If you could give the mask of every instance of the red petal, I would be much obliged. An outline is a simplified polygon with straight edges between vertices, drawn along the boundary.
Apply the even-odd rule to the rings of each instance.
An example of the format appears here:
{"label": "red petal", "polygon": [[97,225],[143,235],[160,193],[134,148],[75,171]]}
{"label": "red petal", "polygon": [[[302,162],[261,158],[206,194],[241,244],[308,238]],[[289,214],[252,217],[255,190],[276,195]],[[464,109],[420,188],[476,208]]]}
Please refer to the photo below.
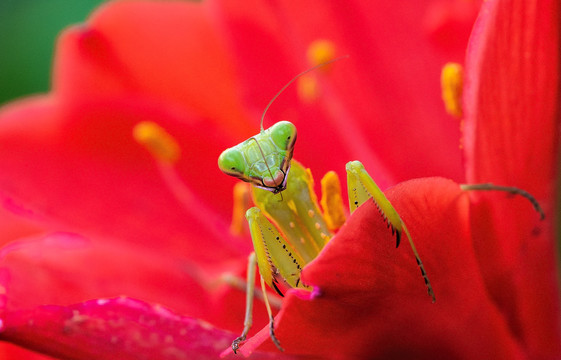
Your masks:
{"label": "red petal", "polygon": [[487,286],[495,301],[508,319],[511,330],[528,348],[532,358],[557,358],[561,356],[561,316],[555,239],[553,235],[555,180],[558,165],[559,117],[559,3],[555,1],[512,1],[486,1],[476,26],[468,50],[465,93],[467,178],[470,183],[489,182],[522,188],[535,196],[544,208],[548,219],[541,223],[528,202],[522,199],[508,200],[501,194],[474,194],[480,201],[474,206],[472,226],[475,244]]}
{"label": "red petal", "polygon": [[[178,315],[159,305],[153,305],[137,300],[125,297],[111,299],[99,299],[67,306],[45,305],[31,310],[12,312],[3,315],[0,338],[31,349],[63,359],[180,359],[217,359],[223,347],[229,345],[235,337],[234,334],[214,327],[208,323],[198,319]],[[251,358],[260,359],[293,359],[292,356],[257,352]]]}
{"label": "red petal", "polygon": [[31,351],[17,346],[10,343],[0,343],[0,357],[4,359],[14,359],[37,360],[53,360],[53,358],[48,356],[37,353]]}
{"label": "red petal", "polygon": [[329,39],[337,48],[337,55],[349,54],[350,58],[333,65],[329,74],[312,74],[320,79],[320,98],[314,105],[306,104],[295,96],[295,88],[289,88],[270,109],[266,125],[278,120],[287,119],[295,123],[300,134],[295,156],[306,164],[314,164],[314,172],[321,174],[337,168],[342,173],[346,162],[350,159],[358,158],[377,175],[377,181],[384,187],[395,182],[415,177],[440,174],[460,180],[464,178],[461,166],[461,152],[458,147],[459,125],[445,114],[438,81],[441,67],[445,62],[462,57],[469,31],[469,26],[454,27],[447,35],[458,44],[451,50],[435,46],[432,31],[446,32],[430,19],[434,11],[433,1],[418,1],[401,6],[383,1],[338,1],[334,2],[310,1],[305,3],[286,1],[265,2],[259,1],[218,1],[214,6],[220,10],[218,19],[225,24],[224,35],[229,37],[241,74],[240,80],[244,83],[246,104],[258,114],[277,91],[295,75],[310,66],[305,59],[307,48],[314,40]]}
{"label": "red petal", "polygon": [[[125,294],[153,302],[162,303],[188,314],[199,317],[205,317],[205,302],[210,301],[210,296],[196,279],[185,273],[185,265],[178,258],[170,257],[165,259],[150,252],[144,252],[136,249],[110,245],[108,241],[91,241],[75,234],[63,233],[56,233],[48,235],[21,240],[5,246],[0,253],[4,277],[2,284],[6,292],[3,307],[12,311],[31,308],[43,304],[68,304],[98,297],[107,297]],[[181,297],[175,296],[179,292],[187,295]]]}
{"label": "red petal", "polygon": [[208,3],[180,2],[121,1],[102,6],[84,25],[70,29],[62,35],[57,51],[54,80],[56,92],[65,98],[111,96],[127,93],[133,93],[163,101],[168,107],[175,107],[182,111],[193,111],[228,129],[233,134],[247,135],[248,128],[244,124],[243,111],[240,106],[236,86],[236,78],[226,49],[208,15]]}
{"label": "red petal", "polygon": [[[277,318],[277,336],[289,353],[312,354],[334,358],[448,358],[457,359],[498,358],[513,359],[522,357],[519,346],[509,332],[505,321],[487,296],[472,246],[469,228],[468,198],[454,182],[438,178],[428,178],[402,183],[387,192],[388,199],[392,202],[407,225],[423,260],[436,294],[436,303],[432,304],[427,294],[410,248],[406,241],[396,250],[395,242],[373,203],[368,203],[359,208],[317,258],[304,269],[303,281],[316,287],[314,293],[303,299],[302,292],[291,290]],[[252,339],[246,345],[249,351],[257,345]]]}
{"label": "red petal", "polygon": [[[75,101],[71,103],[62,103],[50,98],[28,100],[7,108],[1,113],[0,137],[2,145],[0,152],[0,186],[4,196],[17,204],[21,204],[37,217],[47,216],[65,224],[65,229],[81,229],[84,233],[101,235],[179,254],[198,262],[218,262],[236,256],[243,256],[249,244],[229,237],[227,224],[230,212],[231,185],[216,166],[216,159],[228,142],[222,132],[217,129],[211,137],[201,136],[209,127],[200,118],[175,112],[145,99],[132,96],[103,100]],[[132,131],[135,124],[144,119],[155,121],[170,132],[180,144],[183,156],[177,166],[183,180],[194,195],[189,203],[182,204],[173,195],[148,152],[133,140]]]}
{"label": "red petal", "polygon": [[0,232],[3,236],[0,240],[0,246],[10,241],[15,240],[21,237],[29,236],[43,231],[39,225],[34,223],[24,217],[16,215],[21,211],[18,207],[8,201],[0,205]]}
{"label": "red petal", "polygon": [[[230,286],[222,281],[219,274],[212,274],[208,266],[203,268],[187,262],[180,256],[169,254],[165,257],[158,253],[128,246],[110,244],[109,239],[88,240],[75,234],[57,233],[21,240],[9,244],[0,250],[2,265],[0,281],[3,292],[0,303],[2,308],[11,312],[30,309],[43,304],[56,304],[65,305],[94,298],[125,295],[153,303],[163,304],[183,314],[206,320],[222,328],[240,331],[243,325],[245,293]],[[246,264],[225,263],[222,270],[241,276]],[[258,321],[267,321],[263,311],[255,314]]]}
{"label": "red petal", "polygon": [[181,317],[158,305],[152,305],[128,298],[101,299],[68,306],[44,306],[28,311],[13,312],[4,315],[1,338],[53,356],[65,359],[138,359],[139,357],[153,359],[176,359],[180,358],[199,359],[216,359],[222,348],[230,343],[235,336],[231,333],[214,328],[209,324],[193,318]]}

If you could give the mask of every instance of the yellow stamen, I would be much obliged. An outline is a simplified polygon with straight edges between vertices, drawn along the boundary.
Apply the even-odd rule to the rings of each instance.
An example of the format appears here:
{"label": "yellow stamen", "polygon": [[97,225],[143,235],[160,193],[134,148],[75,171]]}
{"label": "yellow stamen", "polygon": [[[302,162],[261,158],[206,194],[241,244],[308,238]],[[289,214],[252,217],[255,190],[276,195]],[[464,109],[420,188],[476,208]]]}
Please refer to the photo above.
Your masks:
{"label": "yellow stamen", "polygon": [[[324,63],[334,58],[336,53],[336,46],[332,41],[324,39],[320,39],[311,43],[308,48],[307,55],[308,60],[312,66]],[[328,66],[320,68],[324,71],[328,71],[326,70],[330,67]]]}
{"label": "yellow stamen", "polygon": [[[307,53],[307,58],[309,63],[313,67],[327,63],[333,60],[336,54],[336,46],[332,41],[324,39],[319,39],[314,41],[308,46]],[[300,77],[298,80],[298,94],[300,99],[304,102],[310,103],[318,98],[320,93],[320,89],[316,77],[310,74]],[[332,64],[326,64],[325,66],[321,66],[317,71],[329,72]]]}
{"label": "yellow stamen", "polygon": [[138,143],[142,145],[159,161],[174,164],[180,157],[180,147],[173,137],[164,129],[156,123],[149,121],[142,121],[133,127],[133,137]]}
{"label": "yellow stamen", "polygon": [[328,227],[332,231],[340,228],[346,220],[341,192],[341,187],[339,179],[337,175],[334,171],[330,171],[322,178],[321,183],[322,192],[321,205],[324,211],[324,217]]}
{"label": "yellow stamen", "polygon": [[303,102],[307,103],[311,103],[319,97],[319,92],[318,83],[315,77],[309,76],[303,76],[298,79],[297,88],[297,92],[299,97]]}
{"label": "yellow stamen", "polygon": [[460,64],[454,63],[448,63],[444,65],[441,74],[441,80],[442,98],[444,102],[446,110],[452,116],[459,118],[463,116],[462,102],[463,80],[463,68]]}
{"label": "yellow stamen", "polygon": [[230,227],[230,232],[235,235],[239,235],[240,236],[246,234],[248,229],[247,222],[245,216],[246,211],[250,208],[251,190],[251,184],[243,182],[239,182],[234,185],[233,191],[233,208],[232,221]]}

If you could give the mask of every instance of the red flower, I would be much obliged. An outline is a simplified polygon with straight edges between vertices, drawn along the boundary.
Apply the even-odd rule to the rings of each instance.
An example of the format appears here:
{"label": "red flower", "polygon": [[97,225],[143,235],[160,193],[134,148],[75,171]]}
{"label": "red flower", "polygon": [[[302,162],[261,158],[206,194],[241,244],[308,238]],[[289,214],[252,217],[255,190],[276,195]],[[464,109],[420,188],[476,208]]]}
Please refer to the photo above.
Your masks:
{"label": "red flower", "polygon": [[[2,339],[60,358],[215,358],[235,338],[243,322],[244,294],[219,280],[225,272],[242,276],[251,241],[228,234],[232,183],[215,167],[219,152],[257,132],[260,111],[275,92],[295,74],[308,66],[302,56],[317,39],[328,39],[338,54],[350,54],[350,58],[315,76],[315,92],[295,94],[290,88],[272,107],[264,124],[285,118],[294,122],[300,133],[295,156],[317,174],[336,169],[341,175],[347,160],[360,159],[383,187],[400,182],[386,193],[411,231],[435,289],[438,302],[430,304],[410,250],[395,247],[375,207],[367,204],[355,212],[332,241],[304,271],[302,280],[316,289],[313,293],[290,289],[277,316],[276,331],[287,353],[279,354],[264,328],[243,345],[242,352],[274,358],[308,355],[335,358],[371,357],[460,358],[555,358],[561,356],[560,307],[552,225],[557,138],[559,12],[557,2],[489,0],[483,6],[468,47],[464,100],[466,172],[462,169],[459,126],[444,113],[437,82],[441,66],[448,60],[460,61],[472,18],[455,2],[420,1],[403,9],[382,1],[333,3],[247,2],[223,1],[205,3],[124,1],[106,4],[83,25],[66,30],[59,39],[52,93],[7,106],[0,113],[0,194],[7,208],[39,223],[46,233],[7,243],[2,250]],[[168,131],[180,145],[181,156],[170,173],[132,138],[133,127],[141,121],[153,121]],[[542,223],[525,200],[498,194],[466,194],[455,182],[492,182],[524,188],[537,197],[548,215]],[[256,327],[267,323],[262,310],[256,305]],[[435,174],[453,179],[423,178]],[[176,183],[178,173],[186,185]]]}

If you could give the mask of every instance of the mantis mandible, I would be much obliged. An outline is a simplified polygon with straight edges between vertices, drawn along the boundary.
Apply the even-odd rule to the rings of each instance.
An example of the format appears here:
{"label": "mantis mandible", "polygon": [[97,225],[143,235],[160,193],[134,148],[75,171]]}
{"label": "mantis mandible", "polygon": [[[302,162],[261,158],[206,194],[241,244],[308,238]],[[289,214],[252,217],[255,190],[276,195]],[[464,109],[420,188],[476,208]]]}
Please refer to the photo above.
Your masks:
{"label": "mantis mandible", "polygon": [[[342,58],[338,58],[315,66],[295,76],[276,94],[266,107],[261,118],[261,132],[243,142],[222,152],[218,160],[218,166],[225,173],[254,185],[253,196],[256,206],[249,209],[246,214],[255,251],[249,257],[248,265],[246,310],[243,333],[231,344],[234,354],[246,338],[252,324],[252,311],[256,263],[259,269],[261,285],[269,317],[270,338],[281,351],[283,350],[274,332],[274,320],[267,296],[265,284],[282,296],[285,288],[310,288],[299,279],[305,265],[315,258],[334,234],[333,229],[326,220],[329,209],[320,210],[313,188],[313,181],[310,171],[292,159],[297,135],[296,127],[288,121],[279,121],[267,129],[262,128],[266,112],[277,97],[298,78],[311,71]],[[359,161],[352,161],[346,164],[349,207],[351,213],[368,200],[373,201],[396,239],[396,248],[400,243],[401,238],[405,235],[414,255],[432,302],[436,302],[436,297],[422,262],[407,227],[395,209]],[[499,190],[521,195],[529,199],[543,217],[543,212],[534,198],[525,191],[510,187],[501,187],[490,184],[462,185],[462,190]],[[332,175],[325,177],[327,183],[339,185],[338,179],[334,180]]]}

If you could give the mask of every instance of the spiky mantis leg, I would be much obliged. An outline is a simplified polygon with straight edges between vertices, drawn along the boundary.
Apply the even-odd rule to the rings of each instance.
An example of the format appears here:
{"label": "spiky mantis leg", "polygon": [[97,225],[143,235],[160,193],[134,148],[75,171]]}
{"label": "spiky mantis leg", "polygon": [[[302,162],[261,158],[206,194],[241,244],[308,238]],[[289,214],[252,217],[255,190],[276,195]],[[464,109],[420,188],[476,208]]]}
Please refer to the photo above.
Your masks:
{"label": "spiky mantis leg", "polygon": [[284,350],[281,346],[279,341],[276,337],[274,330],[274,319],[267,295],[265,282],[263,277],[261,275],[260,280],[260,281],[262,289],[264,295],[264,299],[269,319],[269,334],[271,339],[278,349],[283,352]]}
{"label": "spiky mantis leg", "polygon": [[545,214],[538,201],[531,194],[524,190],[514,187],[503,186],[497,185],[490,183],[483,183],[481,184],[464,184],[460,185],[460,188],[465,191],[498,191],[507,192],[514,195],[518,195],[523,197],[527,199],[531,203],[534,208],[540,215],[540,220],[545,220]]}
{"label": "spiky mantis leg", "polygon": [[[324,243],[330,238],[331,234],[324,221],[312,189],[313,181],[309,172],[297,162],[293,161],[288,185],[284,193],[284,200],[279,202],[278,197],[271,192],[259,189],[254,189],[254,200],[260,207],[253,207],[246,211],[246,215],[253,244],[255,256],[262,282],[282,296],[285,289],[290,288],[310,289],[300,281],[300,275],[303,267],[317,255],[323,247]],[[282,349],[274,333],[274,322],[268,298],[264,298],[269,315],[271,339],[279,349]],[[233,343],[233,350],[237,349],[243,340],[243,335],[248,332],[244,330],[244,334]],[[266,213],[274,220],[275,225],[267,218]],[[253,280],[248,279],[248,284]]]}
{"label": "spiky mantis leg", "polygon": [[363,165],[358,161],[352,161],[346,164],[349,201],[349,207],[352,214],[358,207],[371,198],[389,227],[396,236],[396,247],[400,245],[401,234],[405,233],[423,277],[429,295],[434,303],[436,300],[435,295],[431,284],[419,255],[409,232],[405,224],[401,219],[396,211],[384,194],[366,171]]}
{"label": "spiky mantis leg", "polygon": [[[435,302],[435,295],[419,255],[414,244],[408,229],[384,194],[368,174],[362,164],[357,161],[352,161],[347,164],[349,202],[349,206],[351,213],[371,197],[375,204],[396,237],[396,246],[399,246],[401,234],[403,231],[407,237],[427,287],[428,293]],[[531,194],[524,190],[515,187],[501,186],[490,183],[484,183],[482,184],[466,184],[460,185],[461,189],[465,191],[498,191],[507,192],[515,195],[519,195],[529,200],[535,209],[540,215],[541,220],[545,219],[545,214],[538,202]]]}
{"label": "spiky mantis leg", "polygon": [[[232,346],[233,353],[236,353],[239,348],[240,344],[246,340],[247,335],[253,324],[253,307],[255,291],[255,282],[257,261],[255,252],[252,252],[248,258],[247,275],[246,298],[246,305],[244,321],[244,327],[241,335],[233,341]],[[267,293],[267,291],[263,277],[261,275],[260,280],[262,289],[263,299],[265,303],[269,319],[270,329],[270,337],[280,351],[284,351],[274,333],[274,319]]]}

